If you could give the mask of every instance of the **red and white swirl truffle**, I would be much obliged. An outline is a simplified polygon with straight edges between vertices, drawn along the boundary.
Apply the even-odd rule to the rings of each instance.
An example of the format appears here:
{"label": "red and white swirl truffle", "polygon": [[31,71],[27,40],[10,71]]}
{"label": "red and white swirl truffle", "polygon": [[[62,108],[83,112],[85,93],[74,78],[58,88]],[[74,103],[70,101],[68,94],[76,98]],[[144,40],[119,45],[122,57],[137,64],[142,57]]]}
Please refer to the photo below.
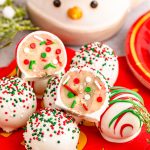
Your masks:
{"label": "red and white swirl truffle", "polygon": [[142,124],[141,117],[137,110],[136,110],[134,106],[136,105],[139,107],[143,107],[143,100],[141,96],[137,93],[131,90],[121,87],[113,87],[112,89],[111,87],[111,92],[109,106],[106,110],[101,117],[99,124],[99,129],[101,133],[104,138],[105,139],[111,142],[120,143],[128,142],[129,141],[137,137],[141,130]]}
{"label": "red and white swirl truffle", "polygon": [[33,90],[30,85],[19,78],[12,77],[10,78],[4,78],[0,79],[0,128],[7,132],[10,132],[26,125],[26,123],[31,115],[35,112],[37,104],[35,95],[33,92]]}
{"label": "red and white swirl truffle", "polygon": [[27,124],[26,131],[24,132],[25,146],[27,150],[31,150],[29,149],[35,150],[39,149],[40,150],[49,150],[47,149],[56,150],[76,150],[76,147],[78,143],[79,135],[80,132],[78,127],[74,119],[70,115],[65,112],[54,109],[51,109],[47,108],[45,109],[33,114],[30,118]]}
{"label": "red and white swirl truffle", "polygon": [[66,51],[64,45],[60,39],[54,35],[48,32],[44,31],[35,31],[37,32],[33,32],[25,37],[18,45],[17,50],[17,61],[19,68],[26,78],[39,78],[44,77],[48,75],[52,75],[57,74],[64,70],[65,67],[67,62],[67,58]]}

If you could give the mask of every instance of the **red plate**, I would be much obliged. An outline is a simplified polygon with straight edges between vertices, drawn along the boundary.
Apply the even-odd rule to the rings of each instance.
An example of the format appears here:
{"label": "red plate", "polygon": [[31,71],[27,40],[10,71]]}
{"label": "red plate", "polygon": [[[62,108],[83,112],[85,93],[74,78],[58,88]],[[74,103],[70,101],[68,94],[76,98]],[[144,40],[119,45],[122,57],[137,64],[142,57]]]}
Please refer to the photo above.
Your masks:
{"label": "red plate", "polygon": [[144,85],[150,89],[150,12],[148,12],[145,14],[137,20],[130,30],[127,37],[126,46],[127,60],[129,65],[131,69],[135,75]]}
{"label": "red plate", "polygon": [[[124,144],[117,144],[108,142],[102,138],[99,132],[96,127],[89,123],[85,122],[84,125],[80,126],[81,130],[80,138],[78,148],[78,150],[121,150],[150,150],[150,144],[147,142],[150,141],[150,135],[145,132],[144,126],[139,136],[135,139],[134,140]],[[148,90],[141,84],[139,82],[132,74],[129,68],[128,67],[125,57],[119,57],[119,66],[120,66],[119,70],[120,70],[118,79],[116,83],[116,85],[123,86],[134,90],[140,93],[144,99],[145,100],[145,104],[147,107],[149,111],[150,109],[149,101],[150,97],[149,90]],[[25,150],[24,145],[23,138],[22,133],[23,135],[23,130],[21,129],[14,132],[11,134],[7,134],[0,130],[0,150]],[[8,67],[0,69],[0,77],[8,75],[15,75],[16,71],[15,72],[16,64],[14,60]],[[74,51],[70,49],[67,49],[68,59],[68,61],[66,69],[67,70],[69,69],[69,65],[73,56],[74,56]],[[43,106],[41,100],[38,100],[38,108]]]}

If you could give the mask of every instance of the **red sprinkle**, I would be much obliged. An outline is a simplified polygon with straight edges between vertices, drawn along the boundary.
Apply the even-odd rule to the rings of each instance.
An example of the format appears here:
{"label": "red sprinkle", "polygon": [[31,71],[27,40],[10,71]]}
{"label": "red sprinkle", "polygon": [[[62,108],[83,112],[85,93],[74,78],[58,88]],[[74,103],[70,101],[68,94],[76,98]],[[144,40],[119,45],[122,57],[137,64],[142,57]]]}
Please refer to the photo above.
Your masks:
{"label": "red sprinkle", "polygon": [[51,50],[51,48],[50,47],[46,47],[45,51],[48,52],[52,51]]}
{"label": "red sprinkle", "polygon": [[88,111],[88,107],[84,104],[82,104],[83,108],[87,111]]}
{"label": "red sprinkle", "polygon": [[102,97],[98,97],[97,100],[97,102],[102,102]]}
{"label": "red sprinkle", "polygon": [[28,65],[29,64],[29,60],[27,59],[25,59],[24,62],[25,65]]}
{"label": "red sprinkle", "polygon": [[36,48],[36,44],[35,43],[31,43],[30,46],[30,48],[35,49]]}
{"label": "red sprinkle", "polygon": [[56,52],[56,54],[60,54],[61,53],[61,49],[57,49]]}
{"label": "red sprinkle", "polygon": [[48,39],[47,38],[46,45],[50,45],[54,43],[50,40]]}
{"label": "red sprinkle", "polygon": [[73,80],[74,84],[79,84],[80,82],[79,78],[76,78]]}

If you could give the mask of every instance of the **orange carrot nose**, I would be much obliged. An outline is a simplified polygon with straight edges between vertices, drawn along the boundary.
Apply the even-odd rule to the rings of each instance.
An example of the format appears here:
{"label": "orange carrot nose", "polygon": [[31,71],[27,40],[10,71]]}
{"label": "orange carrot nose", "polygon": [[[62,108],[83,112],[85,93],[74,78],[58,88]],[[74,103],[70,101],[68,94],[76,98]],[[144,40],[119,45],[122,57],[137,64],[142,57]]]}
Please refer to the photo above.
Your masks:
{"label": "orange carrot nose", "polygon": [[67,12],[67,14],[70,19],[77,20],[81,18],[82,18],[83,14],[82,10],[80,10],[82,9],[76,6],[72,8],[70,8]]}

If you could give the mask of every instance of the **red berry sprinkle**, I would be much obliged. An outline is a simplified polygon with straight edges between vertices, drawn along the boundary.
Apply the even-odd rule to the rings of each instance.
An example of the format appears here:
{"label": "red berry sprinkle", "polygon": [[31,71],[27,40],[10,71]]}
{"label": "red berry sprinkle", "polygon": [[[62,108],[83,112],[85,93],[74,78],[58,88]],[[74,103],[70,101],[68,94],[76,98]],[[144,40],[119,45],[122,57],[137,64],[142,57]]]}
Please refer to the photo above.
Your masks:
{"label": "red berry sprinkle", "polygon": [[54,43],[50,40],[48,39],[47,38],[46,45],[50,45]]}
{"label": "red berry sprinkle", "polygon": [[36,48],[36,44],[35,43],[31,43],[30,46],[31,49],[35,49]]}
{"label": "red berry sprinkle", "polygon": [[98,97],[97,100],[97,102],[102,102],[102,97]]}
{"label": "red berry sprinkle", "polygon": [[51,50],[51,48],[50,47],[46,47],[45,51],[48,52],[52,51]]}
{"label": "red berry sprinkle", "polygon": [[24,62],[25,65],[28,65],[29,64],[29,60],[27,59],[25,59]]}
{"label": "red berry sprinkle", "polygon": [[61,53],[61,49],[57,49],[56,52],[56,54],[60,54]]}
{"label": "red berry sprinkle", "polygon": [[74,84],[79,84],[80,82],[81,81],[77,78],[76,78],[73,80]]}

